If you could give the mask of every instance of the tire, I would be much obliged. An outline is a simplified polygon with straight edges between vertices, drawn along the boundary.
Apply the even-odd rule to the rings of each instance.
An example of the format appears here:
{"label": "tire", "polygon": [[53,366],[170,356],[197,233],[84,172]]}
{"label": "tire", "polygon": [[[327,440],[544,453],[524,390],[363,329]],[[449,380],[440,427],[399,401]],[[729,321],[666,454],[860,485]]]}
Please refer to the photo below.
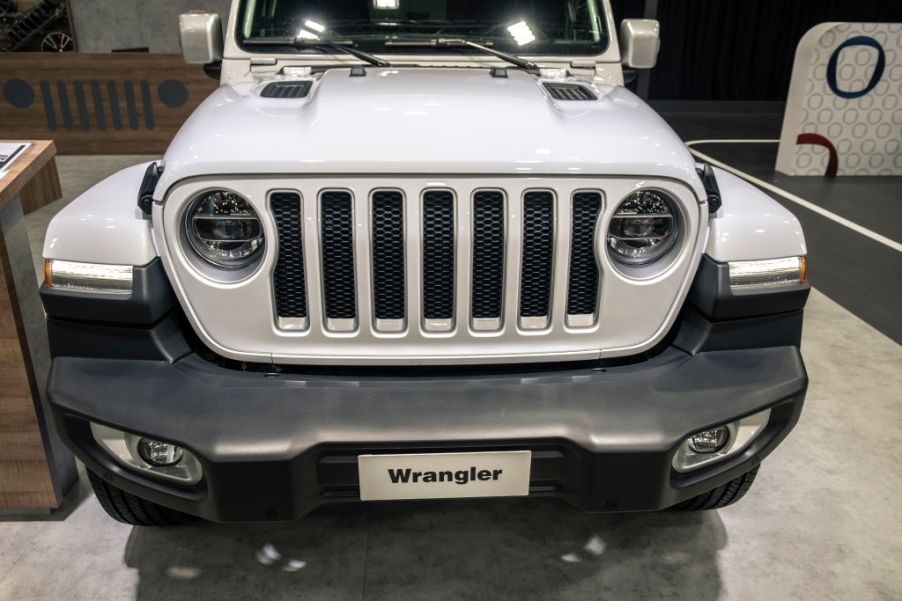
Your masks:
{"label": "tire", "polygon": [[118,521],[126,524],[140,526],[178,526],[195,520],[194,516],[182,513],[146,500],[125,491],[105,481],[99,476],[88,470],[89,479],[95,495],[103,508],[109,516]]}
{"label": "tire", "polygon": [[681,511],[695,511],[717,509],[728,506],[740,500],[750,489],[756,477],[760,466],[757,466],[750,471],[715,489],[697,496],[674,506],[670,509]]}

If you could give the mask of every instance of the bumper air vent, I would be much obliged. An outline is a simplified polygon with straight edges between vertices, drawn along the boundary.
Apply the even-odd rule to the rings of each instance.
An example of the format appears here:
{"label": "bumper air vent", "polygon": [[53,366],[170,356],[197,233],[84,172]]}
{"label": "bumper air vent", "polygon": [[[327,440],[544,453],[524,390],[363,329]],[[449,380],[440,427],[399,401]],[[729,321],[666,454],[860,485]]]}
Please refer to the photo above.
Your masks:
{"label": "bumper air vent", "polygon": [[545,83],[544,87],[554,99],[568,101],[592,101],[597,100],[596,95],[588,88],[580,84],[564,83]]}
{"label": "bumper air vent", "polygon": [[312,81],[287,81],[283,82],[274,82],[267,85],[261,93],[261,97],[265,98],[286,99],[296,99],[306,97],[310,92],[312,85]]}

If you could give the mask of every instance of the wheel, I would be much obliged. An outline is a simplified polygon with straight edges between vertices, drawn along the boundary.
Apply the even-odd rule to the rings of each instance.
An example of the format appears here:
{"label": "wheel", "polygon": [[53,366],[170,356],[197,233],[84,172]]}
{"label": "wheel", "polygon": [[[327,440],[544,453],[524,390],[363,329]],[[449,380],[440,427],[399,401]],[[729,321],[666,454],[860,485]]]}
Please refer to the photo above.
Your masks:
{"label": "wheel", "polygon": [[58,31],[48,34],[43,38],[41,48],[42,52],[56,52],[60,53],[72,51],[74,50],[74,46],[73,39],[67,34],[63,32]]}
{"label": "wheel", "polygon": [[103,480],[100,476],[88,471],[89,479],[95,495],[103,508],[113,519],[123,523],[139,526],[175,526],[184,524],[197,519],[192,516],[164,507],[131,494]]}
{"label": "wheel", "polygon": [[756,466],[754,469],[715,489],[697,496],[672,507],[671,509],[681,511],[692,511],[716,509],[728,506],[740,500],[748,491],[754,482],[760,466]]}

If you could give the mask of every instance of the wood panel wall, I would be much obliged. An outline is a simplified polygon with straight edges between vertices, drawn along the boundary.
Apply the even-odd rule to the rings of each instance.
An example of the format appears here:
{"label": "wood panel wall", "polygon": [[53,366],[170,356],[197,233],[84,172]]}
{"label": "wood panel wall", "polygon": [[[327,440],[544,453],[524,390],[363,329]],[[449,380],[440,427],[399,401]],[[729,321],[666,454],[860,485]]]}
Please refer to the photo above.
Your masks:
{"label": "wood panel wall", "polygon": [[[32,395],[37,383],[30,381],[30,362],[27,350],[23,346],[25,335],[22,324],[17,322],[18,311],[15,296],[10,292],[15,290],[9,263],[5,252],[0,252],[0,440],[3,444],[3,456],[0,460],[0,509],[23,508],[53,508],[60,503],[55,493]],[[0,249],[4,246],[3,234],[0,230]]]}
{"label": "wood panel wall", "polygon": [[55,151],[53,142],[33,141],[5,171],[0,181],[0,450],[0,509],[52,509],[59,505],[65,491],[76,478],[74,460],[48,425],[44,389],[49,367],[49,352],[43,311],[41,307],[20,198],[22,191],[52,163]]}
{"label": "wood panel wall", "polygon": [[77,54],[18,53],[0,56],[0,137],[8,139],[53,139],[60,154],[158,154],[163,152],[182,124],[198,105],[218,86],[218,82],[207,77],[199,66],[186,65],[180,55],[160,54]]}

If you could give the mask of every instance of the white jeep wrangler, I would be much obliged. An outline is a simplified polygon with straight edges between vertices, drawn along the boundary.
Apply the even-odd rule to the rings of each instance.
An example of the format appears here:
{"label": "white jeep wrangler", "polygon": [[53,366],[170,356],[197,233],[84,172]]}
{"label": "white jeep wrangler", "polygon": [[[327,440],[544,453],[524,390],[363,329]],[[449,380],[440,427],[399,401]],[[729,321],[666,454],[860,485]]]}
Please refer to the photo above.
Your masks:
{"label": "white jeep wrangler", "polygon": [[645,103],[623,87],[623,68],[651,68],[659,51],[657,22],[624,20],[618,44],[608,0],[340,0],[234,0],[225,33],[216,14],[184,14],[181,33],[185,58],[221,75],[222,84],[185,123],[161,161],[122,170],[75,200],[54,218],[47,235],[45,301],[53,358],[48,395],[60,435],[88,468],[97,497],[113,518],[132,524],[173,524],[195,516],[217,521],[290,520],[326,502],[528,495],[560,497],[588,511],[704,509],[726,506],[746,493],[762,461],[796,424],[808,382],[799,349],[806,284],[804,239],[797,219],[770,198],[726,172],[696,163],[679,138]]}

